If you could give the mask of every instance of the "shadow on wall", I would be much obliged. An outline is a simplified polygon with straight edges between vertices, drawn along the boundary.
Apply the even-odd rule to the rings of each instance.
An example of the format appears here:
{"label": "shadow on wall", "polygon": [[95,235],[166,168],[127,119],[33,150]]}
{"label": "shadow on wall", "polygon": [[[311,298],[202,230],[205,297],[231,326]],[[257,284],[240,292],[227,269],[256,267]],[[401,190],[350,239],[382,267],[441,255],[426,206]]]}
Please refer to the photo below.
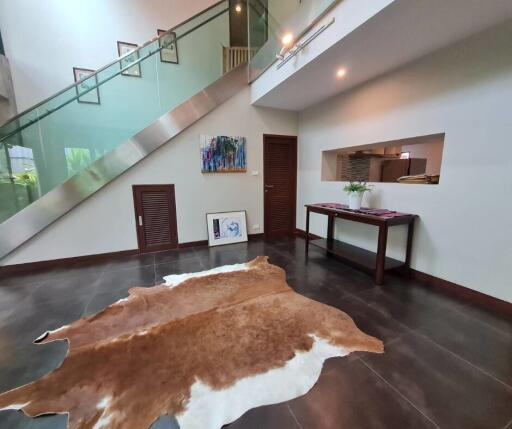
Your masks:
{"label": "shadow on wall", "polygon": [[0,32],[0,55],[5,55],[5,51],[4,49],[1,33],[1,29]]}

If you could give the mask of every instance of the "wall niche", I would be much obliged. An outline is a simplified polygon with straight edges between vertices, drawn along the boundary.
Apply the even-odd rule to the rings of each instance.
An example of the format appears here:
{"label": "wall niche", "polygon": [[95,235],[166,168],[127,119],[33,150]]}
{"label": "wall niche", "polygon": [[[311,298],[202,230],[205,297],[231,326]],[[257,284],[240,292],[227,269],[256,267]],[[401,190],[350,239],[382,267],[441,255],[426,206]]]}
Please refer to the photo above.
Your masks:
{"label": "wall niche", "polygon": [[339,181],[343,182],[356,181],[413,184],[438,184],[440,179],[445,133],[413,137],[390,141],[358,146],[354,146],[328,150],[322,152],[322,168],[321,173],[322,181]]}

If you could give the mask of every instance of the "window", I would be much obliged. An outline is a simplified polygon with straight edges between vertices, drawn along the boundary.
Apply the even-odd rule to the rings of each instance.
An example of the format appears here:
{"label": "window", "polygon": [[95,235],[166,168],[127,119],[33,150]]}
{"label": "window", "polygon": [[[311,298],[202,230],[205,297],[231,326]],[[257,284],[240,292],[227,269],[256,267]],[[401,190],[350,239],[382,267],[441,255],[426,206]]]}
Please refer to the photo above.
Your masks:
{"label": "window", "polygon": [[0,211],[0,222],[6,219],[14,214],[22,208],[39,198],[40,193],[39,186],[39,178],[37,172],[32,149],[26,147],[15,145],[8,147],[6,145],[0,153],[0,199],[4,205]]}
{"label": "window", "polygon": [[65,148],[65,155],[67,164],[68,176],[71,177],[91,164],[91,153],[89,149],[83,148]]}
{"label": "window", "polygon": [[330,150],[322,152],[322,181],[357,181],[374,182],[439,184],[445,133],[403,139],[394,141],[377,143],[368,145]]}
{"label": "window", "polygon": [[34,172],[36,168],[34,163],[33,152],[31,148],[16,145],[9,148],[8,151],[10,163],[10,168],[13,175],[28,172]]}

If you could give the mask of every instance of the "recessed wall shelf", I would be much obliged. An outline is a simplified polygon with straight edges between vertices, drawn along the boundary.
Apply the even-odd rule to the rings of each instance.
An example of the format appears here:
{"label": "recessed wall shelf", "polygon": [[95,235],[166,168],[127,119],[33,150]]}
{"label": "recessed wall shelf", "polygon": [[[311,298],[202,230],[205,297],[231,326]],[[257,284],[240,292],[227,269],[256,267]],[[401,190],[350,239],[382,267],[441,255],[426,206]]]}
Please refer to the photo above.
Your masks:
{"label": "recessed wall shelf", "polygon": [[445,133],[420,136],[366,145],[350,146],[328,150],[322,152],[322,168],[321,175],[323,181],[340,181],[344,182],[353,181],[397,183],[434,184],[439,183],[444,145]]}

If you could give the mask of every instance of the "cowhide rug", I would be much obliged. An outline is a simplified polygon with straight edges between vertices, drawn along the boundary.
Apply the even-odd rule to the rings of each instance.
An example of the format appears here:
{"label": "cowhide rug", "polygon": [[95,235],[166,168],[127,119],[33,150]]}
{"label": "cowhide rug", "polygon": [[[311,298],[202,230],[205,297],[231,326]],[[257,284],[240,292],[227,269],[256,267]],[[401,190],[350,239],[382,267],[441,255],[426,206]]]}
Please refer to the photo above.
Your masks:
{"label": "cowhide rug", "polygon": [[318,379],[324,362],[327,358],[346,355],[353,351],[383,352],[382,342],[361,332],[348,315],[334,308],[303,297],[287,286],[283,270],[267,263],[267,257],[259,257],[248,263],[222,267],[204,272],[166,277],[166,283],[155,287],[130,289],[128,298],[120,300],[96,315],[82,319],[41,336],[35,342],[42,343],[66,339],[69,344],[68,354],[59,368],[35,382],[0,395],[0,409],[17,409],[30,416],[46,414],[68,414],[68,427],[74,429],[146,429],[162,415],[174,415],[182,429],[216,429],[235,420],[251,408],[281,402],[303,395],[311,389]]}

